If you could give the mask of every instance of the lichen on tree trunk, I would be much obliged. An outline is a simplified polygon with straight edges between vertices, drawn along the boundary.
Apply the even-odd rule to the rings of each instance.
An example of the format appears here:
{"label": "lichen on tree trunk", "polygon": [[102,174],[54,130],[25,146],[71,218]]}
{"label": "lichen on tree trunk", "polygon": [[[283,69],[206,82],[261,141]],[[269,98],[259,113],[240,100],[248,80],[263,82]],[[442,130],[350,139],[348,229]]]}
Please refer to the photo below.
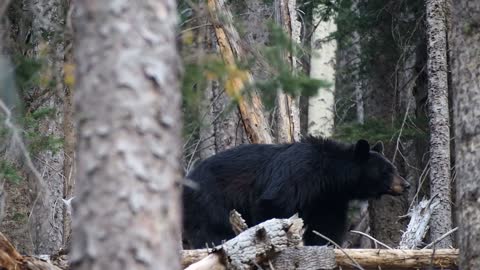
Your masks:
{"label": "lichen on tree trunk", "polygon": [[[438,238],[451,229],[452,225],[451,210],[450,143],[448,91],[448,70],[447,55],[446,0],[427,0],[426,5],[427,39],[427,46],[428,100],[430,135],[430,180],[431,196],[437,196],[440,200],[440,205],[432,214],[430,230],[430,235],[432,241]],[[452,245],[452,240],[450,235],[436,245],[439,248],[445,248]]]}

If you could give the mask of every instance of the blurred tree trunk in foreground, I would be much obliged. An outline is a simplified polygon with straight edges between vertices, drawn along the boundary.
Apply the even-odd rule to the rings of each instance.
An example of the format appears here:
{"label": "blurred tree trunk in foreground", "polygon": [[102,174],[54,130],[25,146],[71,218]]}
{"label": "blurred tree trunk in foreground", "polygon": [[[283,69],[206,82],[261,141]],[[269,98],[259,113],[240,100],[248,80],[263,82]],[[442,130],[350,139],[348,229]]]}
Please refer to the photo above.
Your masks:
{"label": "blurred tree trunk in foreground", "polygon": [[115,1],[78,1],[74,20],[75,38],[75,57],[77,68],[76,120],[78,131],[77,200],[74,205],[73,239],[71,257],[72,269],[180,269],[181,218],[180,199],[181,180],[180,159],[182,145],[181,128],[181,97],[179,89],[179,59],[175,42],[177,21],[175,0],[148,0],[139,2]]}

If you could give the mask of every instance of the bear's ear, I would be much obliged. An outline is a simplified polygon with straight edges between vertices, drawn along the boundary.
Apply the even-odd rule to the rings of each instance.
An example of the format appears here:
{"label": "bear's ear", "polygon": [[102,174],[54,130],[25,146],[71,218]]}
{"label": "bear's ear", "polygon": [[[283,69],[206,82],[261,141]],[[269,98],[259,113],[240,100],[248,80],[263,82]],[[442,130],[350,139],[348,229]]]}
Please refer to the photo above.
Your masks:
{"label": "bear's ear", "polygon": [[378,141],[372,148],[372,152],[373,151],[377,152],[383,155],[384,147],[383,143],[382,141]]}
{"label": "bear's ear", "polygon": [[354,154],[356,159],[360,160],[364,160],[368,159],[370,150],[370,146],[368,142],[368,141],[361,139],[362,140],[358,140],[355,146]]}

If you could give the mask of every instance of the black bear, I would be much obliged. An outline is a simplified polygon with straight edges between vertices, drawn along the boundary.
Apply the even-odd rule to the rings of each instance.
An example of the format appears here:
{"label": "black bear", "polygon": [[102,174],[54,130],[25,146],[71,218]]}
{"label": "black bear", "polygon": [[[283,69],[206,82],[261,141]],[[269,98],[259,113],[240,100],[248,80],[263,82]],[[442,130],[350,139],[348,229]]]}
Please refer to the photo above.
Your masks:
{"label": "black bear", "polygon": [[304,236],[304,245],[324,245],[327,241],[311,232],[316,230],[338,243],[346,232],[348,204],[349,200],[377,198],[384,194],[400,195],[410,186],[398,173],[394,165],[383,156],[383,144],[377,143],[371,150],[368,141],[360,140],[354,145],[343,144],[332,140],[313,137],[307,137],[300,142],[289,144],[258,144],[242,145],[215,155],[202,162],[186,177],[198,184],[197,188],[186,187],[183,194],[184,212],[184,241],[192,248],[201,248],[208,244],[218,244],[235,236],[229,221],[229,213],[233,208],[241,214],[250,227],[272,218],[287,218],[297,213],[303,219],[307,229]]}

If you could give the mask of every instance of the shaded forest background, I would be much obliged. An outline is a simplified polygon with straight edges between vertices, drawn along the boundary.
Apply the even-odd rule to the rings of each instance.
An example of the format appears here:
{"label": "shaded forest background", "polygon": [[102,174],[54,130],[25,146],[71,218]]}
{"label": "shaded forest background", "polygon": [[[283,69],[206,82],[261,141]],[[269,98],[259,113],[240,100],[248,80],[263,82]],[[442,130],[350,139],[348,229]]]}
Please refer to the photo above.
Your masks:
{"label": "shaded forest background", "polygon": [[[480,59],[479,26],[480,4],[465,0],[453,5],[448,1],[322,0],[296,0],[196,1],[180,0],[177,4],[177,30],[174,38],[182,63],[181,68],[174,64],[167,74],[182,74],[180,84],[183,119],[182,140],[182,175],[186,174],[197,162],[226,149],[245,143],[290,143],[310,134],[330,137],[350,143],[362,138],[374,143],[381,140],[386,147],[385,155],[393,161],[412,186],[407,195],[351,204],[350,229],[368,234],[389,246],[397,247],[409,221],[407,213],[423,199],[437,197],[439,205],[432,215],[430,230],[423,242],[428,243],[458,226],[456,207],[457,160],[465,158],[465,153],[474,153],[465,164],[478,160],[479,120],[478,108],[469,110],[467,88],[477,95],[471,105],[478,103]],[[75,1],[57,0],[20,0],[1,3],[0,75],[2,108],[0,115],[0,178],[2,185],[0,200],[0,231],[6,234],[19,251],[26,254],[53,254],[70,244],[70,200],[75,192],[76,158],[75,110],[82,107],[80,100],[73,100],[79,80],[89,80],[89,76],[79,76],[88,66],[80,72],[74,56],[77,50],[88,55],[88,48],[77,49],[76,31],[82,32],[81,14],[75,7]],[[357,233],[350,233],[342,246],[352,248],[374,248],[378,243]],[[451,233],[438,243],[438,247],[459,247],[457,233]],[[104,38],[109,38],[109,31],[121,31],[122,24],[102,29]],[[108,67],[110,58],[98,62],[88,64]],[[142,34],[156,42],[155,33]],[[478,191],[479,184],[472,186],[467,193]],[[171,123],[169,119],[164,126],[179,125],[181,121]],[[462,173],[471,180],[479,175]],[[120,95],[111,104],[122,104]],[[130,73],[124,80],[134,79]],[[108,115],[109,109],[98,111]],[[155,51],[154,56],[163,55]]]}

